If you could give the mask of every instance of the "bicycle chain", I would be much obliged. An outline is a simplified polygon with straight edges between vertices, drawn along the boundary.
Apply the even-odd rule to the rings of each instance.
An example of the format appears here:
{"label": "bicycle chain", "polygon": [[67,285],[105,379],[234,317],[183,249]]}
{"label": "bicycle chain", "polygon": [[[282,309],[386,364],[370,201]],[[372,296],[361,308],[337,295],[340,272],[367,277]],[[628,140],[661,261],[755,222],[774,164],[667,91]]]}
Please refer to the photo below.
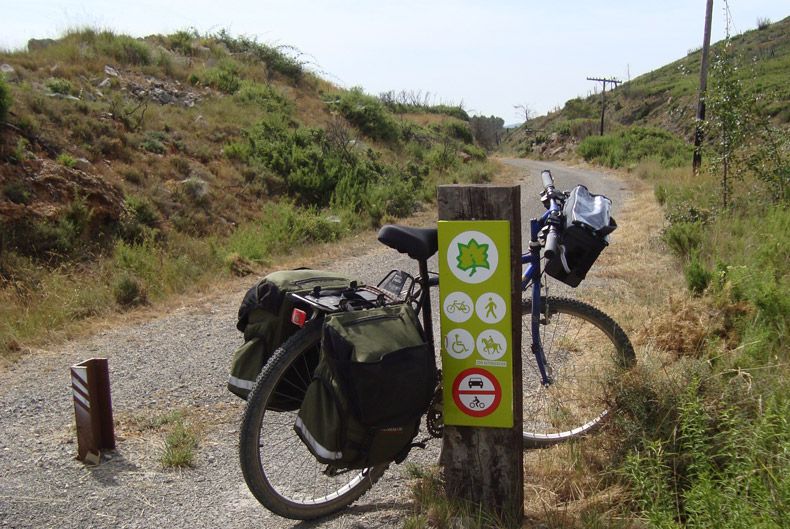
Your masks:
{"label": "bicycle chain", "polygon": [[[441,438],[443,434],[443,427],[444,429],[443,419],[442,388],[440,384],[438,384],[430,403],[426,416],[426,427],[429,434],[435,438]],[[439,378],[441,381],[441,374],[439,374]]]}

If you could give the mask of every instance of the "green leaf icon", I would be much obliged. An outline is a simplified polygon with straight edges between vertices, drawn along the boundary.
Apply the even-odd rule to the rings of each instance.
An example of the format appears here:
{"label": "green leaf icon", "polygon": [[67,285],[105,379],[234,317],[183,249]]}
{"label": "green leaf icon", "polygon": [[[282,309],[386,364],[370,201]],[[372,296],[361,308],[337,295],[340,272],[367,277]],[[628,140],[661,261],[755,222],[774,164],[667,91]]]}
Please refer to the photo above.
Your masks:
{"label": "green leaf icon", "polygon": [[488,244],[480,244],[474,239],[470,239],[468,244],[458,243],[459,256],[457,256],[458,268],[463,271],[471,270],[469,277],[473,276],[478,268],[490,269],[488,258]]}

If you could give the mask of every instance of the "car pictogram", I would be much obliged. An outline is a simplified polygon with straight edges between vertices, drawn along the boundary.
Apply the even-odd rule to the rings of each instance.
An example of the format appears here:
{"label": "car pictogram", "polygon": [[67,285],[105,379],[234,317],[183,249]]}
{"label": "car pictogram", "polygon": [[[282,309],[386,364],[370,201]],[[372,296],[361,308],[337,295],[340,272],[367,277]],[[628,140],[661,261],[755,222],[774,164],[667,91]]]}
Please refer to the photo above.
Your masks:
{"label": "car pictogram", "polygon": [[478,387],[482,389],[484,387],[484,383],[481,377],[471,377],[468,382],[468,385],[470,389],[474,387]]}

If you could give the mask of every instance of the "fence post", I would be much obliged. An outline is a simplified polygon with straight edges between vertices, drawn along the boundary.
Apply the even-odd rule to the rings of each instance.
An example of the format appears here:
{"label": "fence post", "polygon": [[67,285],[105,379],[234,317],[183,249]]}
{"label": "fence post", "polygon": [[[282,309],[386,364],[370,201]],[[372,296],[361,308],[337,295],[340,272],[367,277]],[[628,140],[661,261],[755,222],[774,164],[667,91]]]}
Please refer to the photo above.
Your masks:
{"label": "fence post", "polygon": [[109,379],[108,360],[103,358],[94,358],[72,366],[70,370],[78,441],[78,459],[88,464],[98,464],[100,460],[100,453],[102,449],[115,449],[115,440]]}
{"label": "fence post", "polygon": [[[441,464],[448,497],[471,502],[520,528],[523,517],[523,482],[521,318],[521,210],[519,186],[466,185],[445,185],[438,188],[440,287],[442,328],[441,333],[445,421]],[[493,245],[500,255],[509,254],[509,259],[499,259],[499,277],[485,278],[495,266],[482,257]],[[501,300],[507,300],[509,317],[499,321],[490,318]],[[504,335],[508,341],[506,356],[491,337]],[[471,314],[460,315],[455,307],[471,306]],[[461,277],[459,269],[468,271],[468,278]],[[494,220],[508,223],[485,223]],[[512,423],[506,419],[512,412]],[[509,392],[513,400],[506,401]]]}

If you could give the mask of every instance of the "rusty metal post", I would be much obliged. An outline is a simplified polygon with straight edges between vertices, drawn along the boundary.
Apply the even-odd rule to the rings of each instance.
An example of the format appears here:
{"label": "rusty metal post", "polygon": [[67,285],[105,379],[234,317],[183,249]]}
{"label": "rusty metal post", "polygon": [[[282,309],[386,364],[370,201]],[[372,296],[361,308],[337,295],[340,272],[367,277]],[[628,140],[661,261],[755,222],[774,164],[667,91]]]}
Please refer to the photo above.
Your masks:
{"label": "rusty metal post", "polygon": [[86,463],[93,464],[99,464],[102,449],[115,449],[115,442],[109,377],[108,362],[106,358],[94,358],[75,365],[71,367],[71,382],[73,395],[78,442],[78,459]]}

